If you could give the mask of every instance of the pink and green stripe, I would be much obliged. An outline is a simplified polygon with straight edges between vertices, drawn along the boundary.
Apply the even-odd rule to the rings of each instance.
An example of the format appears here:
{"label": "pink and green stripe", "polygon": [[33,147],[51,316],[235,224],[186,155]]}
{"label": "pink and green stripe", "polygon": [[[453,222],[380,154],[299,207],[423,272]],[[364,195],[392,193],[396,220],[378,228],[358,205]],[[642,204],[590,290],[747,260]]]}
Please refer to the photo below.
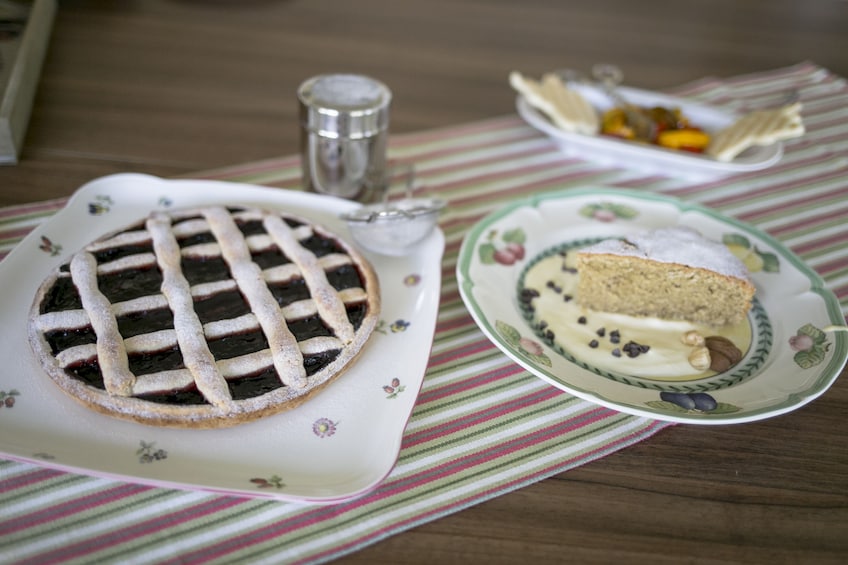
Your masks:
{"label": "pink and green stripe", "polygon": [[[50,562],[222,563],[226,562],[321,563],[403,531],[594,460],[650,437],[669,424],[621,414],[560,392],[532,376],[503,355],[478,329],[461,302],[453,273],[464,234],[483,217],[512,200],[543,191],[590,184],[660,192],[707,205],[751,223],[786,244],[818,271],[848,311],[848,162],[848,87],[844,80],[811,63],[726,80],[706,79],[677,88],[675,92],[708,103],[727,103],[742,109],[774,102],[789,88],[800,89],[809,136],[787,144],[785,159],[771,170],[700,182],[606,167],[560,154],[557,146],[512,115],[448,128],[393,137],[390,152],[394,162],[415,163],[418,193],[435,193],[451,203],[440,223],[446,237],[440,311],[426,377],[406,430],[396,468],[373,492],[330,506],[301,505],[210,493],[173,490],[71,474],[28,463],[0,461],[0,546],[11,561]],[[301,182],[297,155],[203,172],[192,176],[297,188]],[[62,206],[64,199],[0,209],[0,251],[4,256],[21,238]]]}

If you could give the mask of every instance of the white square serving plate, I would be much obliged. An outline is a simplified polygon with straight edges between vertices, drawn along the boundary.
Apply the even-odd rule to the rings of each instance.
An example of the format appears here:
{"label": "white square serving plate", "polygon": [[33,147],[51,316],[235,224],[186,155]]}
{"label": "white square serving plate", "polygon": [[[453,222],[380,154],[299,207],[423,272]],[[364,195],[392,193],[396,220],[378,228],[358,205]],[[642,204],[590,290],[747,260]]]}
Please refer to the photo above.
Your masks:
{"label": "white square serving plate", "polygon": [[421,386],[429,357],[438,307],[444,237],[438,228],[407,257],[386,257],[365,253],[380,278],[382,301],[381,321],[359,358],[340,378],[300,407],[247,424],[216,430],[187,430],[159,428],[113,418],[93,412],[64,393],[51,381],[31,352],[27,339],[27,320],[37,287],[52,269],[93,239],[139,220],[153,210],[219,204],[257,206],[288,211],[323,225],[350,242],[351,237],[339,215],[360,206],[356,202],[290,190],[211,180],[166,180],[141,174],[120,174],[97,179],[77,190],[65,208],[32,231],[0,265],[0,284],[6,293],[0,311],[3,322],[0,352],[6,364],[0,373],[0,397],[13,399],[0,408],[0,456],[75,472],[155,485],[312,503],[331,503],[355,497],[375,487],[392,470],[400,449],[402,435]]}

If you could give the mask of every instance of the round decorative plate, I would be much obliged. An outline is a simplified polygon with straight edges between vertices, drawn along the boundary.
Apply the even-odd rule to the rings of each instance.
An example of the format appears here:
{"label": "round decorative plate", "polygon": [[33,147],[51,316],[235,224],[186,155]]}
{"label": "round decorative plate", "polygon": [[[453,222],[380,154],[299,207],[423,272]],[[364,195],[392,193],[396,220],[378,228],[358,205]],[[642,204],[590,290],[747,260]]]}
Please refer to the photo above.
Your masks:
{"label": "round decorative plate", "polygon": [[[543,194],[514,202],[480,221],[468,233],[461,248],[456,271],[461,295],[479,327],[498,348],[534,375],[575,396],[622,412],[669,421],[698,424],[723,424],[753,421],[793,411],[823,394],[838,377],[848,358],[848,333],[836,329],[846,324],[838,301],[817,274],[775,239],[751,226],[706,208],[665,196],[599,187],[587,187]],[[543,336],[534,325],[521,292],[528,270],[537,262],[554,253],[596,241],[674,225],[687,225],[716,241],[722,241],[744,257],[758,290],[748,319],[752,341],[742,361],[723,373],[688,378],[660,379],[597,367]]]}

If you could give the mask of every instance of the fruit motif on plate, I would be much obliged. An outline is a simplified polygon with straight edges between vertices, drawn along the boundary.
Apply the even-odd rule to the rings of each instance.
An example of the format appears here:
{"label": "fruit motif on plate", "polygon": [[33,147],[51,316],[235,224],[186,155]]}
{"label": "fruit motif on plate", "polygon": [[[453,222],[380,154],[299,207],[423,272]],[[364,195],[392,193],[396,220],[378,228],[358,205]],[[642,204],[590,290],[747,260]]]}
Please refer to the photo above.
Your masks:
{"label": "fruit motif on plate", "polygon": [[12,389],[7,391],[0,391],[0,408],[13,408],[15,405],[16,397],[20,395],[19,391],[15,389]]}
{"label": "fruit motif on plate", "polygon": [[622,204],[610,202],[602,202],[585,205],[581,208],[579,212],[581,216],[593,219],[602,222],[611,222],[617,219],[632,219],[638,216],[638,211],[631,207]]}
{"label": "fruit motif on plate", "polygon": [[490,231],[486,241],[479,246],[478,252],[481,263],[488,265],[497,264],[508,266],[512,265],[524,259],[525,255],[525,249],[526,235],[522,228],[515,228],[500,232],[494,230]]}
{"label": "fruit motif on plate", "polygon": [[552,366],[551,360],[544,352],[542,345],[538,342],[521,334],[516,328],[502,321],[498,320],[496,323],[496,330],[511,346],[523,356],[540,365],[548,367]]}
{"label": "fruit motif on plate", "polygon": [[277,475],[272,475],[268,478],[251,478],[250,482],[257,486],[258,488],[265,489],[273,488],[277,489],[281,489],[286,487],[286,485],[281,477]]}
{"label": "fruit motif on plate", "polygon": [[386,399],[392,399],[396,398],[399,394],[405,391],[405,387],[398,378],[393,378],[389,385],[383,385],[382,389],[387,394]]}
{"label": "fruit motif on plate", "polygon": [[41,240],[39,245],[39,249],[44,252],[49,254],[51,256],[56,256],[60,254],[62,250],[62,246],[60,244],[54,243],[51,239],[46,236],[42,235]]}
{"label": "fruit motif on plate", "polygon": [[646,404],[651,407],[659,410],[671,412],[703,413],[720,414],[727,414],[739,411],[738,407],[731,404],[717,402],[713,396],[707,393],[701,392],[692,393],[682,392],[665,391],[660,393],[660,401],[648,401]]}
{"label": "fruit motif on plate", "polygon": [[823,362],[827,353],[830,349],[831,345],[827,338],[827,333],[811,324],[806,324],[797,330],[797,334],[789,338],[789,346],[796,352],[793,359],[797,365],[803,369],[808,369],[817,365]]}
{"label": "fruit motif on plate", "polygon": [[757,248],[746,236],[739,234],[724,234],[722,241],[734,255],[742,261],[751,273],[759,272],[776,273],[780,272],[780,266],[778,258],[775,254]]}
{"label": "fruit motif on plate", "polygon": [[149,442],[141,441],[139,449],[136,451],[136,455],[138,455],[140,463],[150,463],[163,460],[167,458],[167,451],[163,449],[155,447],[155,442]]}

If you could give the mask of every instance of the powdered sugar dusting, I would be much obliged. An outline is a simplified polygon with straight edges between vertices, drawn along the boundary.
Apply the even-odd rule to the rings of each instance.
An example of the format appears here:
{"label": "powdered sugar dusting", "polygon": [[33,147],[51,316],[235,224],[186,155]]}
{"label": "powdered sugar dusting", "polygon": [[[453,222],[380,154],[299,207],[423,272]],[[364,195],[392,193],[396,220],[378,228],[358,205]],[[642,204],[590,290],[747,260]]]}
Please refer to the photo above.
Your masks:
{"label": "powdered sugar dusting", "polygon": [[681,264],[692,267],[707,269],[721,274],[746,280],[750,280],[749,272],[743,262],[735,256],[722,244],[706,238],[697,231],[688,227],[676,226],[657,229],[650,232],[628,236],[624,239],[608,239],[583,249],[580,253],[602,253],[638,257],[660,262]]}

